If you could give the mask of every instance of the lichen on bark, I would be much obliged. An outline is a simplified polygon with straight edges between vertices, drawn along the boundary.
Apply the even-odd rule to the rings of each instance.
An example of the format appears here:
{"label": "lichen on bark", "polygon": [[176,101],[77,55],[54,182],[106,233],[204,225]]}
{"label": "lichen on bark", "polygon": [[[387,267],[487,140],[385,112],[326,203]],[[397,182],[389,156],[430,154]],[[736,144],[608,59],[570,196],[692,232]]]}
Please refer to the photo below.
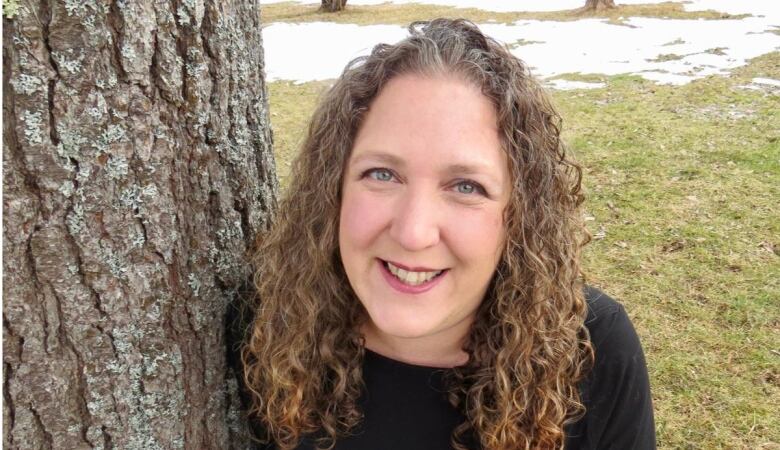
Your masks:
{"label": "lichen on bark", "polygon": [[20,3],[13,18],[4,18],[3,45],[4,282],[3,286],[4,380],[3,443],[6,448],[128,449],[179,448],[245,448],[234,377],[226,367],[223,316],[226,304],[247,273],[244,255],[255,235],[267,227],[276,204],[277,186],[267,108],[259,9],[258,2],[186,0],[175,5],[163,0],[67,0],[63,2],[35,1]]}

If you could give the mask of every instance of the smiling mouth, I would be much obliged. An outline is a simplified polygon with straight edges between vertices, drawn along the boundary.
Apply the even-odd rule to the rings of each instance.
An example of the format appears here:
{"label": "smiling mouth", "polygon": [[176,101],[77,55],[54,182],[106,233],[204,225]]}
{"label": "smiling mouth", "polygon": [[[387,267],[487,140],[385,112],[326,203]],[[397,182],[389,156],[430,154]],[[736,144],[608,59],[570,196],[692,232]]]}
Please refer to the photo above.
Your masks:
{"label": "smiling mouth", "polygon": [[396,279],[405,284],[411,286],[419,286],[428,283],[434,279],[439,277],[449,270],[447,269],[432,271],[412,271],[404,269],[384,260],[380,260],[384,266]]}

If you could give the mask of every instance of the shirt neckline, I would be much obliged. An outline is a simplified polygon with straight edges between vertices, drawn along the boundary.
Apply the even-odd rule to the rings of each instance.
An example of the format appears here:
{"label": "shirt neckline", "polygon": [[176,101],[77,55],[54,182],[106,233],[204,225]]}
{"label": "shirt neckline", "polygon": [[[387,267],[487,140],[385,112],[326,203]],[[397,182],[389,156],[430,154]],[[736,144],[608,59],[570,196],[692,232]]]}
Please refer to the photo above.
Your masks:
{"label": "shirt neckline", "polygon": [[396,367],[406,368],[431,372],[437,371],[446,372],[452,370],[453,368],[429,366],[405,362],[388,357],[367,348],[364,348],[366,357],[382,364],[388,365]]}

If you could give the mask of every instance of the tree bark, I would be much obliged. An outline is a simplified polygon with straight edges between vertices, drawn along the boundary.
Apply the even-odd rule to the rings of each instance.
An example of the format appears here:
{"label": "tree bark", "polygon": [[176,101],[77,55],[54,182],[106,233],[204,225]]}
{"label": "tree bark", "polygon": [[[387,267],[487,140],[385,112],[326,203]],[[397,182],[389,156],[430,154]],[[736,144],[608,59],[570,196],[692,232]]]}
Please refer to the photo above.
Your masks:
{"label": "tree bark", "polygon": [[243,256],[256,232],[266,229],[276,204],[277,186],[268,116],[258,1],[250,0],[118,1],[94,0],[57,2],[34,0],[23,3],[14,19],[4,19],[3,46],[4,281],[3,286],[3,447],[11,449],[207,449],[248,448],[239,414],[236,379],[225,363],[224,310],[247,271]]}
{"label": "tree bark", "polygon": [[586,0],[586,4],[583,8],[584,10],[588,10],[603,11],[601,10],[616,8],[614,0]]}
{"label": "tree bark", "polygon": [[346,6],[347,0],[322,0],[321,5],[321,10],[328,12],[335,12],[343,10]]}

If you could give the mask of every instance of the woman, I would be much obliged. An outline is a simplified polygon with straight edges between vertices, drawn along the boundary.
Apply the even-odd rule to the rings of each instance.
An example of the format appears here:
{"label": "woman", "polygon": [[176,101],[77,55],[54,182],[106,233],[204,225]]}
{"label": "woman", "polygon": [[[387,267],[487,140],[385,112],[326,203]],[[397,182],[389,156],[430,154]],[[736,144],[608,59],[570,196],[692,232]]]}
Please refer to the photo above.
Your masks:
{"label": "woman", "polygon": [[272,230],[261,238],[254,260],[256,304],[241,355],[251,423],[269,448],[412,449],[478,448],[489,449],[654,449],[653,417],[646,366],[637,337],[622,307],[600,292],[583,286],[579,254],[588,237],[581,221],[581,169],[566,153],[559,137],[560,119],[525,65],[467,21],[440,19],[410,26],[411,36],[396,45],[382,45],[350,64],[317,108]]}

